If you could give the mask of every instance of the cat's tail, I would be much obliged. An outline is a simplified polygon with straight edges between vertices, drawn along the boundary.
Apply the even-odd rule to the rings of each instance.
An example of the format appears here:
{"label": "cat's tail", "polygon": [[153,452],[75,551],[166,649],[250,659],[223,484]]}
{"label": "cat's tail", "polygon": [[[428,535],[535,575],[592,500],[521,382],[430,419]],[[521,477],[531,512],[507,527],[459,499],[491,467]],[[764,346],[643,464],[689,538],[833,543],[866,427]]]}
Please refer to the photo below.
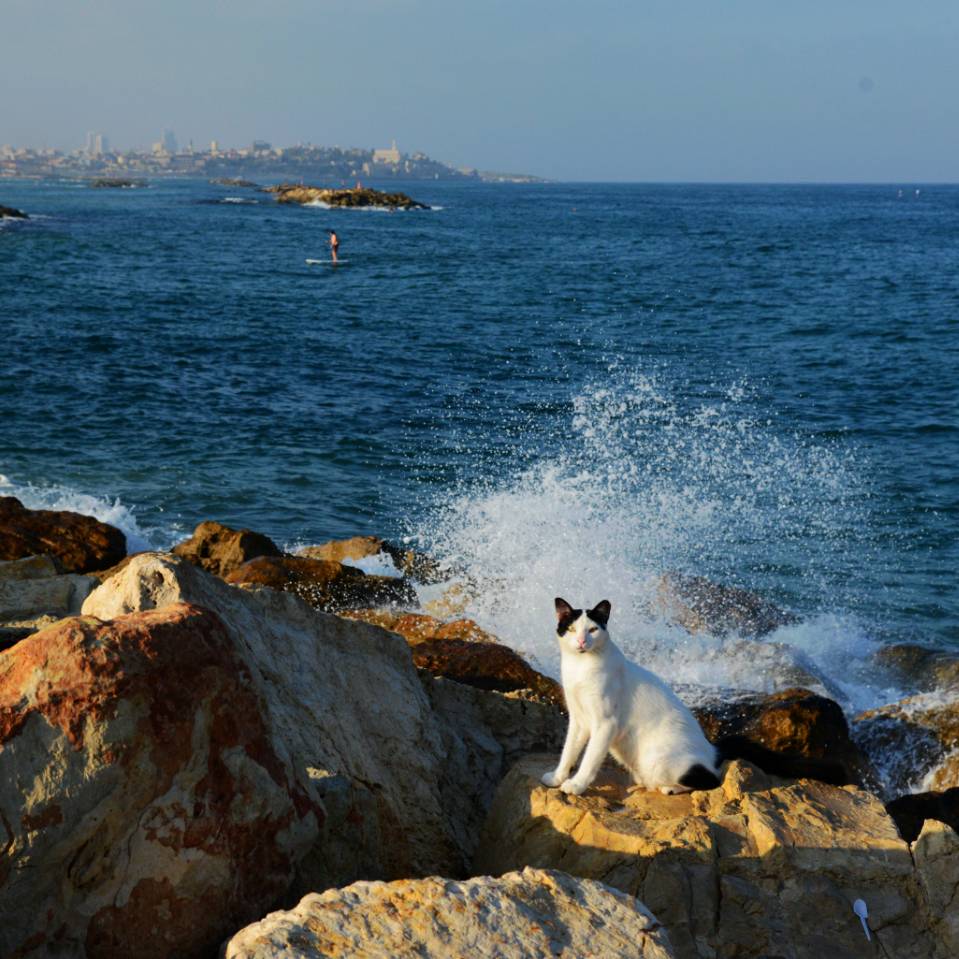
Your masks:
{"label": "cat's tail", "polygon": [[735,759],[743,759],[757,766],[765,772],[784,778],[802,778],[813,779],[838,786],[846,785],[854,782],[843,765],[835,760],[806,757],[788,753],[775,752],[740,735],[731,735],[721,739],[716,743],[717,757],[717,766],[724,761]]}

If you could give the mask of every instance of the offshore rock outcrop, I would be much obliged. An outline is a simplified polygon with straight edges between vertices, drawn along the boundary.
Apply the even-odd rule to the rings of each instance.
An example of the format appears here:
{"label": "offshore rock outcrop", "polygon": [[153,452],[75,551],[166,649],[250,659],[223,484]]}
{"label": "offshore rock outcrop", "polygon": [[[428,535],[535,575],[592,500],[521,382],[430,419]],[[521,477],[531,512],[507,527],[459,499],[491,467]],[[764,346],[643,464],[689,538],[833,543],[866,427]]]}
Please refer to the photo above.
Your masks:
{"label": "offshore rock outcrop", "polygon": [[319,204],[343,208],[378,207],[407,210],[418,209],[430,209],[428,205],[415,200],[401,192],[388,193],[369,188],[342,189],[313,187],[289,184],[281,184],[276,186],[266,188],[266,192],[272,192],[278,203]]}
{"label": "offshore rock outcrop", "polygon": [[0,204],[0,219],[4,218],[19,219],[27,219],[29,218],[27,214],[17,209]]}

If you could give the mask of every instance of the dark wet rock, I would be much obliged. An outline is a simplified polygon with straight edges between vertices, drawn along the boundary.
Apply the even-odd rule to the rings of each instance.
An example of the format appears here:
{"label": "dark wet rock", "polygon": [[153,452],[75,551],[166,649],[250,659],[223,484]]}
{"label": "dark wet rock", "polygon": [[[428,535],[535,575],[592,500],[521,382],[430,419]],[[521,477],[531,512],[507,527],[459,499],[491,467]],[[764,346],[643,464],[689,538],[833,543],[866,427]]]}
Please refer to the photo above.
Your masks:
{"label": "dark wet rock", "polygon": [[937,791],[959,786],[959,697],[953,691],[925,693],[860,714],[854,721],[855,739],[879,768],[887,795],[895,795],[929,787]]}
{"label": "dark wet rock", "polygon": [[236,530],[215,521],[207,520],[199,524],[190,538],[173,547],[173,553],[218,576],[225,576],[249,560],[262,556],[280,557],[283,553],[268,536],[246,529]]}
{"label": "dark wet rock", "polygon": [[89,186],[93,188],[141,188],[148,186],[148,181],[141,178],[98,178],[90,181]]}
{"label": "dark wet rock", "polygon": [[941,792],[928,792],[901,796],[887,803],[886,810],[895,822],[900,834],[905,841],[911,843],[917,839],[926,820],[934,820],[944,823],[959,833],[959,787],[954,787]]}
{"label": "dark wet rock", "polygon": [[875,657],[877,663],[889,671],[902,684],[920,691],[951,688],[959,685],[959,656],[949,652],[915,644],[896,644],[880,648]]}
{"label": "dark wet rock", "polygon": [[520,690],[530,690],[545,701],[560,705],[564,702],[561,686],[554,680],[541,674],[530,666],[519,654],[504,645],[493,643],[480,643],[458,639],[437,639],[412,646],[414,664],[419,668],[440,676],[482,689],[506,692]]}
{"label": "dark wet rock", "polygon": [[850,775],[850,780],[869,785],[876,782],[876,774],[868,760],[851,738],[849,726],[842,708],[834,701],[806,689],[795,688],[768,695],[762,695],[695,708],[694,712],[708,738],[714,742],[726,736],[741,735],[771,750],[812,759],[826,759],[840,763]]}
{"label": "dark wet rock", "polygon": [[0,497],[0,560],[16,560],[43,554],[53,556],[65,572],[84,573],[106,568],[116,564],[126,555],[126,537],[122,531],[95,518],[68,511],[30,510],[14,497]]}
{"label": "dark wet rock", "polygon": [[360,606],[397,605],[409,605],[416,602],[416,594],[411,584],[402,579],[364,574],[361,570],[340,563],[293,556],[261,556],[238,567],[226,577],[226,581],[234,585],[263,586],[297,595],[316,608],[329,612]]}
{"label": "dark wet rock", "polygon": [[0,205],[0,218],[25,219],[29,218],[27,214],[17,209],[3,205]]}
{"label": "dark wet rock", "polygon": [[656,597],[659,611],[667,620],[675,622],[692,633],[704,633],[716,636],[733,634],[745,637],[759,638],[773,632],[780,627],[799,623],[798,617],[750,591],[714,583],[703,577],[668,572],[660,579]]}
{"label": "dark wet rock", "polygon": [[437,561],[426,555],[375,536],[357,536],[341,540],[332,540],[321,544],[304,547],[297,551],[297,555],[318,559],[340,562],[356,561],[383,554],[390,558],[399,572],[420,583],[435,583],[443,580],[445,572]]}

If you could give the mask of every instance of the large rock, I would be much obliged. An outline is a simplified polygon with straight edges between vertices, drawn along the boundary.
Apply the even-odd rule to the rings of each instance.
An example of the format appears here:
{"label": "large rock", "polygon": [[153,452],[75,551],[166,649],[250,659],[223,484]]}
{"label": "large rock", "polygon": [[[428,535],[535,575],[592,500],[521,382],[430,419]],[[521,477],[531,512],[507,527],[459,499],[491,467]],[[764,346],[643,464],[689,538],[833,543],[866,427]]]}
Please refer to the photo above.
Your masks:
{"label": "large rock", "polygon": [[120,561],[126,555],[126,537],[122,531],[94,518],[67,511],[29,510],[16,497],[0,497],[0,560],[15,560],[35,555],[48,554],[56,558],[65,572],[82,573],[109,567]]}
{"label": "large rock", "polygon": [[959,886],[959,836],[954,829],[944,823],[930,819],[926,821],[918,838],[912,846],[913,854],[922,889],[929,907],[930,921],[934,935],[943,948],[942,954],[949,956],[959,956],[959,912],[956,891]]}
{"label": "large rock", "polygon": [[881,647],[877,652],[875,658],[877,663],[891,673],[897,681],[914,690],[924,691],[953,688],[959,685],[959,656],[949,652],[915,644],[895,644]]}
{"label": "large rock", "polygon": [[237,585],[262,586],[295,594],[318,609],[331,612],[358,606],[393,605],[412,604],[416,602],[416,592],[406,580],[383,576],[365,574],[359,569],[336,562],[294,556],[272,557],[264,556],[249,561],[231,572],[226,578],[227,582]]}
{"label": "large rock", "polygon": [[561,705],[565,703],[560,683],[536,671],[518,653],[501,643],[471,620],[460,620],[445,624],[429,615],[397,611],[365,609],[344,611],[341,615],[351,619],[375,623],[402,635],[412,647],[414,664],[419,668],[428,672],[479,688],[504,692],[526,690],[545,701]]}
{"label": "large rock", "polygon": [[499,783],[514,764],[530,753],[561,750],[565,737],[567,718],[557,706],[533,697],[526,691],[504,693],[483,690],[422,672],[421,679],[435,716],[434,729],[439,737],[444,758],[437,782],[444,808],[455,812],[450,818],[457,844],[470,861],[475,853],[485,818]]}
{"label": "large rock", "polygon": [[344,617],[374,624],[402,635],[412,647],[421,643],[452,639],[480,643],[499,644],[498,638],[482,629],[471,619],[461,619],[445,622],[431,615],[398,610],[376,609],[347,609],[338,614]]}
{"label": "large rock", "polygon": [[321,803],[302,789],[271,745],[260,702],[222,622],[214,614],[183,602],[159,610],[130,614],[106,623],[91,617],[66,620],[27,639],[0,657],[0,815],[6,831],[0,858],[0,955],[166,956],[202,956],[238,924],[263,913],[289,888],[297,862],[314,843],[325,818]]}
{"label": "large rock", "polygon": [[954,787],[941,792],[934,791],[900,796],[886,804],[887,811],[894,820],[901,836],[909,843],[917,839],[926,821],[933,820],[946,824],[954,830],[959,830],[959,787]]}
{"label": "large rock", "polygon": [[699,707],[693,710],[708,737],[713,742],[725,736],[742,735],[774,751],[815,759],[828,759],[841,763],[850,775],[850,781],[873,785],[877,782],[877,774],[851,737],[848,723],[841,707],[834,701],[806,689],[795,688],[768,695],[757,695]]}
{"label": "large rock", "polygon": [[660,613],[666,618],[679,624],[692,633],[705,633],[716,636],[734,635],[757,638],[770,633],[783,626],[798,623],[798,617],[781,609],[762,597],[749,591],[714,583],[703,577],[674,573],[665,574],[659,581],[656,598]]}
{"label": "large rock", "polygon": [[854,734],[857,741],[878,768],[887,794],[893,796],[919,789],[942,790],[959,786],[959,697],[954,690],[944,693],[938,692],[922,694],[860,714],[854,721]]}
{"label": "large rock", "polygon": [[27,214],[15,208],[9,207],[4,205],[0,205],[0,219],[4,218],[17,219],[27,219],[29,218]]}
{"label": "large rock", "polygon": [[292,955],[306,959],[332,956],[437,959],[466,956],[524,959],[599,957],[606,959],[665,959],[674,955],[662,926],[641,903],[598,882],[571,877],[561,872],[526,869],[497,878],[479,877],[461,883],[439,878],[380,883],[361,882],[343,889],[306,896],[292,911],[275,913],[234,935],[224,947],[223,959],[275,959]]}
{"label": "large rock", "polygon": [[340,562],[355,562],[383,555],[387,557],[399,572],[417,582],[426,583],[439,582],[445,575],[440,563],[417,551],[400,546],[375,536],[357,536],[348,539],[340,540],[332,540],[322,544],[307,546],[297,550],[297,555],[318,559]]}
{"label": "large rock", "polygon": [[49,578],[63,573],[63,567],[54,557],[47,555],[32,555],[15,560],[0,562],[0,584],[8,582]]}
{"label": "large rock", "polygon": [[79,612],[82,602],[97,584],[97,579],[88,576],[65,574],[43,578],[0,581],[0,622],[23,620],[49,615],[60,617]]}
{"label": "large rock", "polygon": [[263,556],[279,557],[283,553],[268,536],[246,529],[236,530],[211,520],[199,523],[190,538],[173,547],[173,553],[214,574],[223,577],[251,559]]}
{"label": "large rock", "polygon": [[133,611],[187,601],[215,611],[223,620],[264,704],[264,718],[277,752],[285,757],[309,797],[329,806],[324,851],[301,866],[309,889],[361,878],[390,878],[434,872],[457,875],[464,869],[464,855],[453,842],[449,814],[444,810],[436,784],[444,758],[431,709],[403,639],[382,630],[320,613],[293,595],[268,589],[238,590],[184,562],[156,554],[143,554],[92,593],[82,611],[106,619]]}
{"label": "large rock", "polygon": [[855,787],[838,788],[810,781],[788,782],[770,778],[745,763],[730,763],[719,789],[671,797],[627,786],[624,775],[608,769],[584,797],[571,797],[542,785],[539,777],[555,765],[555,755],[526,758],[509,773],[497,792],[475,862],[476,872],[500,874],[524,865],[560,869],[585,878],[597,878],[644,901],[665,925],[678,957],[736,956],[740,959],[781,956],[797,959],[873,959],[877,943],[867,942],[851,904],[860,897],[868,904],[870,928],[886,954],[901,959],[944,959],[957,953],[941,927],[941,903],[951,903],[959,890],[946,853],[937,853],[929,871],[942,879],[933,897],[923,890],[910,850],[876,797]]}

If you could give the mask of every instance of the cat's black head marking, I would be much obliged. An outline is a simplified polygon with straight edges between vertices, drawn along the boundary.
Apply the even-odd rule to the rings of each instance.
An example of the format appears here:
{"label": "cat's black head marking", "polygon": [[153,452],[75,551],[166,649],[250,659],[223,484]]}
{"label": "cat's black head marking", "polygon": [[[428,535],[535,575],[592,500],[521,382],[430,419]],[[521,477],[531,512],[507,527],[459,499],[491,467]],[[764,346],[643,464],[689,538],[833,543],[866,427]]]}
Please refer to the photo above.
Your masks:
{"label": "cat's black head marking", "polygon": [[582,609],[574,609],[570,604],[558,596],[555,600],[555,605],[558,622],[557,627],[557,635],[563,635],[566,631],[582,614]]}
{"label": "cat's black head marking", "polygon": [[607,600],[603,600],[593,608],[587,611],[587,615],[590,619],[604,627],[608,624],[609,617],[611,612],[611,603]]}

